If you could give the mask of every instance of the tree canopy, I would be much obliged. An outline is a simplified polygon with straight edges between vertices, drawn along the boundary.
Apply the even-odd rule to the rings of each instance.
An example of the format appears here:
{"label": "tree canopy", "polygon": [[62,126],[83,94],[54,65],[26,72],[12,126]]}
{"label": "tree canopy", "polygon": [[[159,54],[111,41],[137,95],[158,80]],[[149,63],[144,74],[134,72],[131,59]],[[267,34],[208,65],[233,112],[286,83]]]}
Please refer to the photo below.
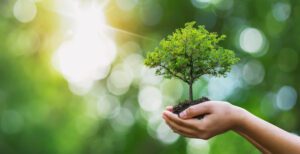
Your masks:
{"label": "tree canopy", "polygon": [[162,75],[167,78],[175,77],[180,79],[188,84],[193,82],[200,77],[205,74],[216,76],[224,76],[231,68],[231,66],[239,61],[239,58],[235,57],[235,54],[232,50],[226,49],[218,45],[219,42],[225,39],[225,35],[218,36],[218,33],[211,33],[206,30],[204,26],[199,26],[195,28],[196,22],[190,22],[186,23],[184,28],[178,29],[171,35],[169,35],[159,43],[158,47],[155,48],[154,51],[147,54],[147,57],[144,64],[152,68],[157,68],[156,72],[158,75]]}
{"label": "tree canopy", "polygon": [[225,39],[226,35],[220,35],[220,36],[216,33],[207,31],[204,26],[195,26],[197,22],[190,22],[186,23],[184,28],[177,29],[174,33],[161,40],[158,46],[153,51],[148,53],[144,63],[151,68],[156,68],[156,74],[162,75],[166,78],[177,78],[185,82],[191,86],[198,79],[203,75],[207,74],[214,76],[224,76],[231,68],[231,66],[239,61],[239,57],[238,59],[233,51],[219,46],[219,42]]}

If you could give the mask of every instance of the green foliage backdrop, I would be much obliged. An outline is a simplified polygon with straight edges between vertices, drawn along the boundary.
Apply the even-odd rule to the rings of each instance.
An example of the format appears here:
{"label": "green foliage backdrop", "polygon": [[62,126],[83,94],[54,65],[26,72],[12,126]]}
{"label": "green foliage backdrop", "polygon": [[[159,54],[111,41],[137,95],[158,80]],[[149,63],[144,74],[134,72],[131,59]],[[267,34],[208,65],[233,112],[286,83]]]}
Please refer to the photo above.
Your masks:
{"label": "green foliage backdrop", "polygon": [[[187,98],[188,87],[177,80],[164,80],[151,76],[154,72],[143,67],[142,62],[147,52],[157,46],[160,40],[178,28],[183,27],[186,22],[195,21],[200,25],[204,25],[209,31],[224,34],[228,37],[221,45],[225,48],[234,50],[241,60],[226,78],[215,78],[203,77],[194,84],[195,97],[206,95],[213,99],[222,99],[245,108],[260,117],[288,131],[299,134],[300,127],[299,82],[300,72],[299,68],[300,32],[300,0],[246,0],[242,1],[234,0],[130,0],[105,0],[93,1],[105,5],[102,9],[106,23],[102,28],[114,33],[115,49],[106,38],[96,42],[91,41],[94,35],[88,28],[82,33],[78,32],[78,36],[72,45],[72,34],[77,31],[70,31],[68,27],[73,25],[86,26],[72,21],[68,17],[78,18],[85,13],[61,13],[71,11],[69,3],[78,2],[83,9],[90,1],[24,0],[1,0],[0,5],[0,153],[11,154],[102,154],[125,153],[131,154],[150,153],[166,154],[201,153],[222,154],[259,153],[254,147],[232,131],[207,141],[190,140],[172,134],[162,123],[160,114],[164,107]],[[84,67],[98,65],[108,68],[107,74],[97,78],[79,78],[90,81],[85,85],[73,83],[84,73],[71,74],[79,70],[90,71]],[[88,55],[93,48],[79,46],[86,41],[79,38],[88,36],[90,40],[84,43],[100,48],[102,56],[89,55],[85,63],[78,59],[66,61],[59,59],[70,53],[60,51],[69,48],[73,56],[66,56],[73,58]],[[113,62],[107,65],[109,55],[114,55]],[[82,18],[89,23],[100,19]],[[70,63],[75,65],[75,69],[69,69]],[[69,39],[71,43],[61,47]],[[93,63],[95,58],[100,60]],[[58,67],[62,63],[64,67]]]}

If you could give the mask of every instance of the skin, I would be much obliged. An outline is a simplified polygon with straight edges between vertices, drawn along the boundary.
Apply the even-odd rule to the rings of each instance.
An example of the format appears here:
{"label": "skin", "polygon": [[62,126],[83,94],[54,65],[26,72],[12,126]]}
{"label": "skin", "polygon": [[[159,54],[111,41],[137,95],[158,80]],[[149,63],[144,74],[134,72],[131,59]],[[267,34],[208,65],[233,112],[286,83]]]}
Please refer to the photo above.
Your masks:
{"label": "skin", "polygon": [[[239,107],[233,105],[227,102],[219,101],[208,101],[197,105],[192,106],[180,113],[180,117],[172,112],[172,106],[168,106],[166,110],[163,113],[163,118],[168,125],[174,132],[186,137],[192,138],[207,139],[226,132],[231,130],[237,133],[246,139],[250,142],[263,153],[282,154],[300,154],[300,138],[297,136],[283,130],[257,117],[245,110]],[[205,115],[201,120],[192,118],[198,115]]]}

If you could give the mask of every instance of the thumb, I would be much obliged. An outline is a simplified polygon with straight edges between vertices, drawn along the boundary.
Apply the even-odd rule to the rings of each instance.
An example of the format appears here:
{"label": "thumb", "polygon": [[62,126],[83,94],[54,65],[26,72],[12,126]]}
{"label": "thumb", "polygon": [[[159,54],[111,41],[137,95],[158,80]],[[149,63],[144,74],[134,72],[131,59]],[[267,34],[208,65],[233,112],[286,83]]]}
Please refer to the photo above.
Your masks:
{"label": "thumb", "polygon": [[166,109],[167,110],[171,112],[173,111],[173,106],[167,106]]}
{"label": "thumb", "polygon": [[199,115],[201,115],[209,113],[209,109],[210,107],[209,103],[205,102],[201,103],[200,103],[196,105],[191,106],[180,113],[179,117],[183,119],[189,119]]}

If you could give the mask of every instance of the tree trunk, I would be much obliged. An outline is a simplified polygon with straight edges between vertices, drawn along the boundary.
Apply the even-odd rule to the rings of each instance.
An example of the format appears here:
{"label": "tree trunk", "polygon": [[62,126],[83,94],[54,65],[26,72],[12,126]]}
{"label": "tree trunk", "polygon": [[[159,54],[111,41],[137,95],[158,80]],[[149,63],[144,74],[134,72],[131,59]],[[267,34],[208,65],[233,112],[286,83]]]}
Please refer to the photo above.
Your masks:
{"label": "tree trunk", "polygon": [[193,101],[193,83],[189,83],[189,95],[190,101]]}

